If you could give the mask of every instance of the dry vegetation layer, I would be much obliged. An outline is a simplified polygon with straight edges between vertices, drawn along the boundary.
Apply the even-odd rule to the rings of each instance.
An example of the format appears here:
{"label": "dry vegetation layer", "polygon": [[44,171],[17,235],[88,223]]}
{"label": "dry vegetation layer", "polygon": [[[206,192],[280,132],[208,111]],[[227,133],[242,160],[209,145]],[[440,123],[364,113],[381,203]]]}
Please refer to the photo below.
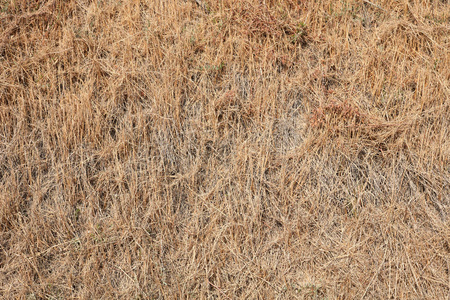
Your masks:
{"label": "dry vegetation layer", "polygon": [[366,299],[448,299],[450,292],[450,4],[441,0],[322,0],[318,1],[108,0],[0,0],[0,298],[11,299],[239,299]]}

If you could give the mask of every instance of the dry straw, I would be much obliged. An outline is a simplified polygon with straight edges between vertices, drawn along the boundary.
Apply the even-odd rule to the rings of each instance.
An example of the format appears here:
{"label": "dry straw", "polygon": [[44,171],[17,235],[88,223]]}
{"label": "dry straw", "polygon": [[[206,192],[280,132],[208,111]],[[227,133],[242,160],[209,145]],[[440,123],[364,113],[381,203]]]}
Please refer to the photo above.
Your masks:
{"label": "dry straw", "polygon": [[450,292],[450,212],[449,7],[446,1],[359,1],[292,1],[128,0],[124,1],[56,0],[0,0],[0,299],[357,299],[448,299]]}

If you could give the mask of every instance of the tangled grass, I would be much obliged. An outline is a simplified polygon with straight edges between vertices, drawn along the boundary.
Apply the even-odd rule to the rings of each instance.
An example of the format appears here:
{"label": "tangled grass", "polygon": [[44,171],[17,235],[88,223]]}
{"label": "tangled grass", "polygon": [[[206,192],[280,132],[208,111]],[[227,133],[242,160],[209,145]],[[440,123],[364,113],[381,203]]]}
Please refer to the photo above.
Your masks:
{"label": "tangled grass", "polygon": [[0,297],[6,299],[93,299],[108,298],[143,299],[368,299],[448,299],[450,292],[450,101],[450,8],[447,1],[331,0],[308,1],[156,0],[95,1],[87,0],[0,0]]}

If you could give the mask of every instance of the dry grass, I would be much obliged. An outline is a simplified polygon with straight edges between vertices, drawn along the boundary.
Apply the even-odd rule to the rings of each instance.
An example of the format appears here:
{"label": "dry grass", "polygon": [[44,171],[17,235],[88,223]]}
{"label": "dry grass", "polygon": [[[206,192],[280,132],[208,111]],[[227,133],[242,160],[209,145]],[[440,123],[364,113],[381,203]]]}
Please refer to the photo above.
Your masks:
{"label": "dry grass", "polygon": [[66,0],[0,0],[0,297],[6,299],[297,299],[450,299],[450,8],[448,1],[438,0],[246,1],[136,0],[112,1]]}

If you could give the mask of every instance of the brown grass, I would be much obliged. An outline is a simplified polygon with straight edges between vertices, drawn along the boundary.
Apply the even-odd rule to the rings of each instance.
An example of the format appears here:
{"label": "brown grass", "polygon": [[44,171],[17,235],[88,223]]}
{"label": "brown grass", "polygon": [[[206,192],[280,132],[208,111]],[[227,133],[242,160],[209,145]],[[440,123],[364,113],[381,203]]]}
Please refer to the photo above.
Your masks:
{"label": "brown grass", "polygon": [[450,299],[450,8],[448,1],[328,0],[313,1],[153,0],[95,1],[85,0],[0,0],[0,299]]}

